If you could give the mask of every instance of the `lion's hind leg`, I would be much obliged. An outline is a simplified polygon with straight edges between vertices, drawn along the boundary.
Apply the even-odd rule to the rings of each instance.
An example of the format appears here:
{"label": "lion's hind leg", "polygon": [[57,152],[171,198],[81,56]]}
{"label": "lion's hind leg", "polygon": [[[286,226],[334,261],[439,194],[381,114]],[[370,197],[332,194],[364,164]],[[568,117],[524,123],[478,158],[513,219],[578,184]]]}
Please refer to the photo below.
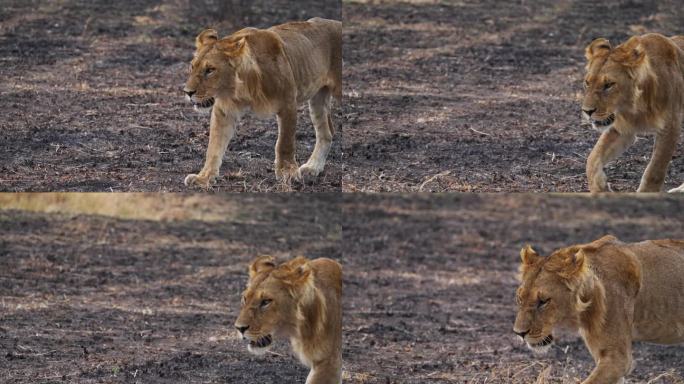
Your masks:
{"label": "lion's hind leg", "polygon": [[300,167],[300,172],[303,177],[315,178],[323,171],[332,142],[333,126],[331,116],[331,103],[332,95],[329,87],[323,87],[309,102],[309,107],[311,120],[315,129],[316,141],[314,149],[308,161]]}

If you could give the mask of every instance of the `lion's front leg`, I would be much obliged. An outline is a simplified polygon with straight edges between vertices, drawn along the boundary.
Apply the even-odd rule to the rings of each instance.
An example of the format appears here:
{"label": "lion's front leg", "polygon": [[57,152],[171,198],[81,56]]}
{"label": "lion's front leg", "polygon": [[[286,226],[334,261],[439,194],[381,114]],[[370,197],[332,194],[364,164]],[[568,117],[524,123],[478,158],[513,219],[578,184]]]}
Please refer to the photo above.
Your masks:
{"label": "lion's front leg", "polygon": [[633,326],[631,318],[634,311],[633,303],[616,299],[605,318],[613,319],[610,324],[602,327],[596,327],[584,333],[583,338],[595,362],[596,366],[589,376],[582,384],[619,384],[624,382],[625,378],[632,370],[632,344],[631,333]]}
{"label": "lion's front leg", "polygon": [[306,380],[306,384],[342,384],[341,375],[341,363],[335,361],[318,362],[314,364]]}
{"label": "lion's front leg", "polygon": [[631,350],[626,351],[604,351],[604,356],[599,358],[596,366],[589,377],[581,383],[583,384],[620,384],[624,382],[625,376],[629,374],[631,367]]}
{"label": "lion's front leg", "polygon": [[203,168],[199,174],[191,174],[187,175],[184,181],[186,186],[199,186],[208,189],[210,185],[218,175],[223,158],[228,145],[234,134],[237,122],[237,118],[235,114],[227,114],[221,110],[216,106],[213,107],[210,123],[210,134],[205,163]]}
{"label": "lion's front leg", "polygon": [[277,115],[279,132],[275,150],[275,169],[276,177],[284,183],[289,185],[292,180],[300,180],[301,178],[295,156],[296,150],[296,134],[297,114],[296,105],[292,105],[283,108]]}
{"label": "lion's front leg", "polygon": [[679,135],[679,125],[673,129],[670,127],[666,132],[657,134],[655,140],[652,156],[646,169],[642,177],[638,192],[660,192],[664,183],[668,167],[677,146]]}
{"label": "lion's front leg", "polygon": [[635,134],[622,134],[611,128],[601,134],[600,138],[594,147],[588,158],[586,166],[586,171],[590,192],[594,193],[599,192],[608,191],[607,178],[604,171],[605,166],[624,152],[634,142]]}

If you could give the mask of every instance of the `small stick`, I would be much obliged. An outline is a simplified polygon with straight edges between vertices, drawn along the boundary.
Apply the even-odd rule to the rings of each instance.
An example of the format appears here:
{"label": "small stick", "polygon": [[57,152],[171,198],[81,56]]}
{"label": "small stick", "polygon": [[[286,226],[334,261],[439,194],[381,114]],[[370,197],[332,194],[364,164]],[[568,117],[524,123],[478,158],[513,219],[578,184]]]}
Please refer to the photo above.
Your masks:
{"label": "small stick", "polygon": [[451,173],[452,172],[448,170],[437,174],[430,177],[421,184],[418,190],[420,192],[422,192],[424,187],[429,183],[439,177],[444,176],[445,176]]}
{"label": "small stick", "polygon": [[471,127],[469,127],[469,129],[479,134],[487,136],[492,136],[491,134],[480,131],[477,130]]}

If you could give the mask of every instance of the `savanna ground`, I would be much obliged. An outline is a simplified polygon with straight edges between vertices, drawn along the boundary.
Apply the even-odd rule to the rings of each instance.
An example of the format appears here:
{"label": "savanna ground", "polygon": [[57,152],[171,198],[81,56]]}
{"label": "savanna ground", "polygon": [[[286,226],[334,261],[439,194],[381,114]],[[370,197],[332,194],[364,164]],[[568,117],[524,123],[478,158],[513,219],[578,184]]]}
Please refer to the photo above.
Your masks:
{"label": "savanna ground", "polygon": [[[552,383],[575,384],[586,378],[594,365],[578,334],[562,332],[549,356],[535,357],[512,332],[516,312],[515,299],[520,249],[528,243],[545,256],[559,247],[591,241],[605,234],[613,234],[624,241],[684,237],[684,227],[680,218],[673,217],[672,212],[683,212],[684,200],[669,198],[591,198],[532,195],[375,196],[351,195],[346,198],[343,213],[343,252],[346,272],[346,349],[365,358],[354,364],[354,371],[367,373],[363,383],[498,383],[505,384]],[[684,346],[660,346],[637,343],[634,348],[636,368],[626,383],[684,383]]]}
{"label": "savanna ground", "polygon": [[[2,195],[1,204],[14,210],[0,210],[0,375],[5,383],[304,383],[307,372],[290,354],[287,343],[278,342],[273,354],[260,358],[251,356],[231,328],[239,308],[239,295],[246,282],[246,268],[252,257],[269,252],[283,259],[293,255],[336,258],[344,264],[344,378],[346,383],[556,383],[573,384],[588,374],[593,364],[578,336],[564,332],[550,355],[536,358],[511,333],[515,313],[514,296],[519,248],[529,242],[542,254],[574,242],[589,241],[610,232],[625,240],[682,236],[684,227],[670,213],[684,210],[684,200],[619,197],[596,199],[523,195],[383,196],[346,195],[286,196],[242,195],[234,196],[120,195],[114,205],[105,203],[112,195],[53,195],[43,196]],[[636,368],[628,383],[683,383],[684,346],[635,345]]]}
{"label": "savanna ground", "polygon": [[[503,2],[495,0],[471,1],[430,0],[385,1],[367,0],[343,0],[345,80],[344,116],[345,129],[343,189],[347,191],[587,191],[585,161],[599,134],[581,122],[579,100],[582,88],[585,46],[595,38],[606,37],[616,44],[634,34],[657,32],[671,35],[684,33],[684,9],[680,1],[646,1],[532,0]],[[606,170],[610,184],[615,191],[635,191],[650,156],[653,137],[640,140]],[[684,145],[680,145],[671,165],[665,187],[677,187],[684,179]]]}
{"label": "savanna ground", "polygon": [[[340,19],[341,5],[339,0],[268,1],[226,0],[129,0],[125,1],[87,0],[0,0],[0,154],[0,191],[184,191],[183,178],[202,169],[207,141],[209,117],[196,113],[183,97],[182,89],[194,50],[194,38],[205,27],[215,27],[223,37],[245,26],[265,28],[275,24],[317,16]],[[215,190],[226,191],[279,191],[288,189],[276,181],[273,166],[277,127],[275,119],[260,120],[247,116],[242,121],[228,149]],[[315,183],[291,186],[297,191],[339,191],[341,187],[340,133],[335,136],[326,170]],[[314,147],[315,136],[308,114],[308,107],[300,108],[297,135],[297,160],[304,163]],[[341,116],[338,112],[333,118],[337,131],[341,131]]]}

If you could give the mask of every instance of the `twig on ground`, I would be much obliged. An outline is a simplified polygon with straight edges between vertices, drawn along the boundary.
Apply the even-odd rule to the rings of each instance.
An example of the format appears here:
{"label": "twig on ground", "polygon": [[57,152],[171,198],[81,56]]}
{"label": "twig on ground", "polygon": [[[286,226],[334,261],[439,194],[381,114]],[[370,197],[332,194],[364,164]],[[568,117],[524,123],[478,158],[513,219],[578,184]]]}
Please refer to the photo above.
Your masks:
{"label": "twig on ground", "polygon": [[482,135],[489,136],[491,137],[492,135],[488,133],[483,132],[475,129],[471,127],[468,127],[469,130],[470,128],[470,130]]}
{"label": "twig on ground", "polygon": [[419,192],[423,192],[423,189],[426,185],[434,180],[439,177],[445,176],[450,174],[452,172],[449,170],[447,170],[432,176],[427,179],[419,186],[418,190]]}

